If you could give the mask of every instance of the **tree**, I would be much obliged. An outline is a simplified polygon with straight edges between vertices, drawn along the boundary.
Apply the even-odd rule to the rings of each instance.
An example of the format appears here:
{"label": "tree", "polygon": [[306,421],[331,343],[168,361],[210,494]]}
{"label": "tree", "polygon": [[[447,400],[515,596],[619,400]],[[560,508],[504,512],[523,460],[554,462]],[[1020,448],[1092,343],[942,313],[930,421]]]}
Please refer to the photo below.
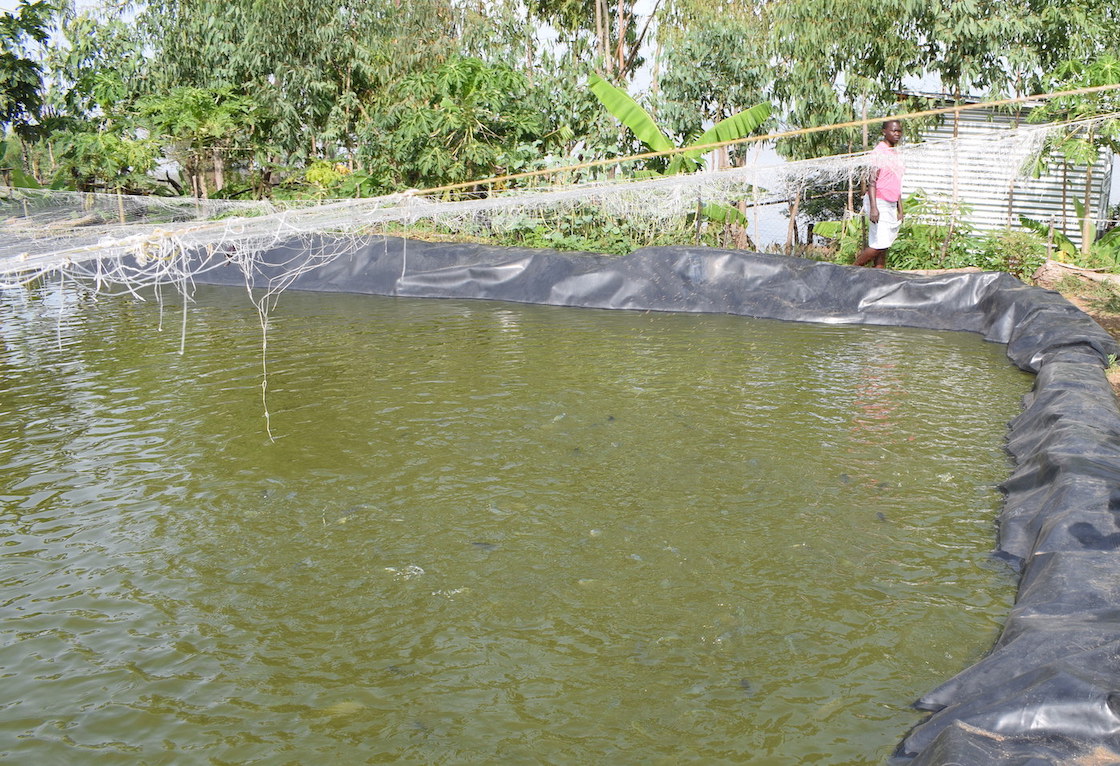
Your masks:
{"label": "tree", "polygon": [[213,184],[216,191],[225,187],[225,172],[228,153],[238,150],[237,139],[250,137],[256,125],[257,107],[253,99],[237,92],[230,86],[206,89],[182,86],[175,88],[165,96],[147,96],[139,102],[138,109],[141,116],[155,134],[169,142],[190,180],[192,194],[205,199],[210,194],[204,171],[209,166],[213,172]]}
{"label": "tree", "polygon": [[[862,0],[834,0],[825,14],[816,0],[777,0],[768,8],[770,33],[768,51],[773,73],[773,98],[782,110],[786,123],[796,128],[836,124],[894,110],[905,76],[922,71],[924,61],[915,39],[913,18],[906,11],[909,1],[887,7]],[[815,133],[782,141],[778,149],[784,156],[799,159],[848,151],[861,145],[860,131],[851,130],[842,132]]]}
{"label": "tree", "polygon": [[[1112,116],[1120,111],[1120,94],[1114,90],[1053,98],[1034,110],[1029,117],[1030,122],[1058,121],[1071,123],[1049,138],[1035,166],[1043,165],[1048,157],[1056,155],[1073,164],[1086,167],[1082,201],[1078,208],[1081,221],[1081,251],[1084,256],[1090,255],[1094,238],[1094,227],[1092,199],[1093,171],[1102,151],[1120,152],[1120,128]],[[1067,61],[1058,66],[1046,80],[1046,86],[1055,92],[1108,85],[1120,84],[1120,59],[1110,54],[1103,54],[1087,64],[1079,60]]]}
{"label": "tree", "polygon": [[525,76],[504,65],[487,63],[471,57],[452,58],[433,70],[417,73],[403,79],[394,92],[394,104],[386,104],[384,112],[375,113],[359,128],[361,140],[358,157],[391,188],[421,188],[468,181],[517,170],[540,150],[534,143],[549,132],[541,117],[540,98]]}
{"label": "tree", "polygon": [[602,67],[604,71],[621,81],[628,81],[643,62],[642,50],[654,13],[643,19],[638,15],[635,0],[533,0],[531,7],[539,19],[553,25],[565,38],[565,45],[574,50],[582,49],[594,51],[593,65]]}
{"label": "tree", "polygon": [[117,118],[128,112],[145,87],[148,61],[144,54],[145,41],[134,24],[125,17],[126,9],[106,6],[100,9],[86,9],[80,12],[66,6],[59,15],[58,43],[51,46],[43,59],[49,86],[45,106],[50,118],[56,119],[66,117],[77,119]]}
{"label": "tree", "polygon": [[154,140],[135,138],[114,130],[86,132],[75,132],[67,135],[60,141],[61,147],[59,158],[59,167],[73,178],[74,186],[80,191],[95,191],[102,190],[135,193],[151,191],[153,184],[146,173],[154,167],[158,153],[158,146]]}
{"label": "tree", "polygon": [[[644,57],[653,53],[652,90],[643,97],[672,145],[685,145],[763,97],[775,105],[786,128],[819,126],[903,109],[897,94],[908,76],[936,73],[955,94],[973,90],[1028,92],[1059,59],[1091,59],[1120,40],[1119,12],[1109,0],[902,0],[888,7],[859,0],[830,0],[824,13],[816,0],[772,0],[734,4],[719,0],[494,0],[283,0],[115,0],[119,11],[75,12],[75,0],[20,0],[20,10],[0,17],[0,118],[22,135],[51,134],[24,153],[40,178],[49,178],[62,143],[77,134],[105,133],[136,139],[140,98],[146,96],[143,116],[184,160],[230,184],[238,172],[256,180],[259,193],[268,193],[280,179],[302,184],[313,167],[319,194],[345,188],[366,194],[406,186],[429,186],[589,155],[624,154],[638,145],[599,105],[583,83],[595,71],[627,90]],[[808,135],[780,142],[779,151],[798,159],[860,148],[859,130]],[[59,38],[45,37],[55,19]],[[328,184],[330,168],[342,174]]]}
{"label": "tree", "polygon": [[[852,0],[832,0],[825,14],[816,0],[776,0],[765,5],[771,31],[767,60],[773,63],[773,95],[791,126],[826,125],[895,111],[906,78],[934,75],[950,97],[1023,95],[1042,87],[1040,75],[1065,59],[1090,58],[1115,46],[1120,35],[1120,9],[1105,0],[902,0],[889,6]],[[792,157],[818,156],[854,140],[853,134],[839,140],[819,135],[784,144],[781,151]]]}
{"label": "tree", "polygon": [[[395,131],[416,119],[458,118],[434,114],[403,116],[425,99],[416,92],[438,87],[430,83],[449,62],[462,60],[464,47],[484,47],[501,35],[501,29],[480,26],[486,21],[451,0],[288,0],[282,3],[263,3],[258,0],[149,0],[143,19],[155,56],[150,81],[160,94],[181,87],[212,89],[231,86],[254,98],[260,118],[251,138],[255,164],[267,177],[275,167],[295,178],[299,169],[320,161],[346,164],[353,177],[379,178],[391,184],[396,176],[443,182],[428,171],[418,172],[414,156],[408,158],[412,168],[403,173],[388,172],[383,130]],[[475,148],[486,141],[486,132],[466,143]],[[441,149],[426,146],[430,163]],[[512,3],[490,4],[507,11]],[[377,168],[359,166],[377,159]],[[449,175],[459,172],[453,162]],[[515,25],[505,31],[517,34]]]}
{"label": "tree", "polygon": [[1063,62],[1069,60],[1091,60],[1104,53],[1115,52],[1120,42],[1120,7],[1110,0],[1020,0],[1005,11],[1022,18],[1023,34],[1021,46],[1031,52],[1027,65],[1034,68],[1028,79],[1030,84],[1025,93],[1044,85],[1045,74],[1053,71]]}
{"label": "tree", "polygon": [[[81,147],[96,147],[99,142],[115,140],[126,142],[139,140],[131,121],[130,109],[141,88],[145,61],[139,36],[116,12],[108,11],[106,16],[95,10],[75,11],[73,2],[60,2],[57,7],[50,44],[41,51],[40,65],[43,73],[43,93],[35,131],[21,135],[21,153],[26,171],[41,183],[59,184],[74,183],[102,183],[118,174],[106,171],[93,148],[87,151]],[[148,188],[133,179],[125,184],[134,189]],[[88,167],[79,167],[81,156],[93,163]],[[120,147],[103,146],[113,155]]]}
{"label": "tree", "polygon": [[660,26],[662,32],[658,39],[657,68],[653,102],[658,122],[682,141],[690,141],[702,133],[705,125],[720,121],[756,103],[769,84],[772,74],[761,52],[766,48],[766,9],[764,4],[748,4],[740,7],[710,0],[675,0],[661,13]]}
{"label": "tree", "polygon": [[28,48],[31,43],[44,44],[47,40],[53,15],[59,9],[56,0],[20,0],[16,13],[6,12],[0,14],[0,129],[13,128],[21,137],[33,135],[42,103],[43,74],[40,62],[30,55]]}

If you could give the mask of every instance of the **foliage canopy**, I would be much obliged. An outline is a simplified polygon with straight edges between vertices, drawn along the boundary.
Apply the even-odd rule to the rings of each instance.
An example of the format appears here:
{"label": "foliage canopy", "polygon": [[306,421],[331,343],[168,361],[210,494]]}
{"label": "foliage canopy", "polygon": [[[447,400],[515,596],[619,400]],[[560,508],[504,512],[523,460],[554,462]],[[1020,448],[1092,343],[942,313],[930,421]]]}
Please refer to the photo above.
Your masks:
{"label": "foliage canopy", "polygon": [[[702,138],[743,132],[730,123],[755,104],[771,104],[779,127],[819,126],[897,110],[903,86],[917,76],[937,76],[948,94],[1021,95],[1084,76],[1061,62],[1094,61],[1120,43],[1120,11],[1108,0],[904,0],[885,6],[857,0],[831,0],[825,14],[816,0],[764,0],[739,4],[710,0],[660,0],[651,7],[628,0],[407,0],[108,0],[92,9],[69,0],[20,0],[16,11],[0,14],[0,123],[13,133],[19,149],[7,153],[28,180],[87,188],[143,188],[139,181],[152,167],[178,168],[178,191],[204,196],[365,195],[453,183],[656,147],[688,146]],[[662,138],[622,131],[584,84],[597,72],[602,92],[623,91]],[[865,141],[859,130],[804,137],[778,146],[787,157],[805,157],[859,149]],[[672,169],[685,169],[699,157],[679,154]],[[1055,108],[1102,108],[1089,101]],[[1076,145],[1062,149],[1074,160]]]}

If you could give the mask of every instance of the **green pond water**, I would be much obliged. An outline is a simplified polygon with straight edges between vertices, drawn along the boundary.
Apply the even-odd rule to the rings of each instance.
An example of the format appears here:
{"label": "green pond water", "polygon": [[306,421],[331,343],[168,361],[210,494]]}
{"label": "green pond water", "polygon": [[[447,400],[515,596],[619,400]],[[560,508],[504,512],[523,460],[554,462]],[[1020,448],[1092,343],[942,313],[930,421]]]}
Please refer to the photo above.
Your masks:
{"label": "green pond water", "polygon": [[921,716],[909,704],[986,653],[1013,599],[1013,576],[991,557],[999,482],[1010,470],[1002,439],[1032,378],[1010,367],[1001,348],[970,334],[796,324],[717,316],[594,311],[476,302],[285,293],[268,325],[268,439],[261,396],[261,328],[243,290],[201,289],[188,313],[183,356],[178,306],[44,290],[0,296],[0,684],[0,762],[26,764],[608,764],[856,764],[881,762]]}

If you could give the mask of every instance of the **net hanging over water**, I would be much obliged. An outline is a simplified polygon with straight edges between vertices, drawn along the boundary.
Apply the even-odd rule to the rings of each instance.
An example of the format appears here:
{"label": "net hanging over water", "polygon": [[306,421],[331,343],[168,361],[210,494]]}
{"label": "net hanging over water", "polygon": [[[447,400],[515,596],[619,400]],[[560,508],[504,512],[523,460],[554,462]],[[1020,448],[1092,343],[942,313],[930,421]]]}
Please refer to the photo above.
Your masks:
{"label": "net hanging over water", "polygon": [[[451,234],[480,235],[548,224],[589,210],[653,232],[682,221],[708,204],[736,205],[746,211],[785,202],[810,189],[848,187],[858,198],[860,181],[872,169],[867,151],[800,161],[760,160],[748,150],[742,167],[667,176],[639,177],[478,192],[474,198],[452,199],[447,189],[423,190],[372,198],[297,202],[212,200],[6,188],[0,191],[0,287],[21,286],[52,275],[89,281],[100,292],[134,291],[148,286],[170,284],[185,289],[197,272],[232,261],[252,275],[262,254],[281,244],[306,241],[309,256],[293,261],[291,268],[306,271],[351,249],[371,237],[425,222]],[[1052,132],[1091,124],[1086,122],[1024,125],[984,134],[904,144],[899,148],[908,169],[926,167],[1007,186],[1023,175]],[[624,175],[636,158],[617,159]],[[295,273],[274,279],[289,282]]]}

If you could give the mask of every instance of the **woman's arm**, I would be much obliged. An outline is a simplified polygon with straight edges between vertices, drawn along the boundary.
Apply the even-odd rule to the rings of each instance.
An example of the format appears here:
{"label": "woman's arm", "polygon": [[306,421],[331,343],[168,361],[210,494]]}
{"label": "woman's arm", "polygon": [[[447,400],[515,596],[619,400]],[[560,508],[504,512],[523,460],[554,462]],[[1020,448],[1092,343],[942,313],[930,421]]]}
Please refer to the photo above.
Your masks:
{"label": "woman's arm", "polygon": [[873,223],[878,223],[879,217],[879,212],[877,204],[876,186],[878,175],[878,169],[870,174],[868,182],[869,206],[869,220]]}

